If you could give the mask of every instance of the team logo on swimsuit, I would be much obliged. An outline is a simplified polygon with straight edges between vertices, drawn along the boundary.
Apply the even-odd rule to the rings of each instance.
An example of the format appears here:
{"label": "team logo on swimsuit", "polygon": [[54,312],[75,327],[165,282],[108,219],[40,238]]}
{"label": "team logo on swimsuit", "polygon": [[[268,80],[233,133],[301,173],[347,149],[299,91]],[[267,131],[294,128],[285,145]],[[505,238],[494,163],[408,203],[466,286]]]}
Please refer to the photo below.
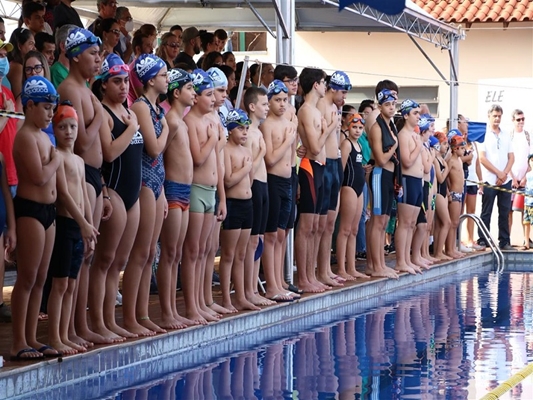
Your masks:
{"label": "team logo on swimsuit", "polygon": [[145,57],[144,59],[140,60],[139,61],[135,66],[137,75],[142,79],[151,69],[157,65],[158,61],[158,60],[152,57]]}
{"label": "team logo on swimsuit", "polygon": [[142,135],[138,129],[135,134],[133,136],[130,142],[130,146],[131,145],[143,144],[144,143]]}
{"label": "team logo on swimsuit", "polygon": [[358,153],[356,156],[356,163],[362,163],[363,157],[361,153]]}
{"label": "team logo on swimsuit", "polygon": [[48,87],[44,81],[35,79],[31,79],[33,80],[28,80],[25,85],[23,91],[24,94],[29,96],[37,94],[46,94],[50,93]]}

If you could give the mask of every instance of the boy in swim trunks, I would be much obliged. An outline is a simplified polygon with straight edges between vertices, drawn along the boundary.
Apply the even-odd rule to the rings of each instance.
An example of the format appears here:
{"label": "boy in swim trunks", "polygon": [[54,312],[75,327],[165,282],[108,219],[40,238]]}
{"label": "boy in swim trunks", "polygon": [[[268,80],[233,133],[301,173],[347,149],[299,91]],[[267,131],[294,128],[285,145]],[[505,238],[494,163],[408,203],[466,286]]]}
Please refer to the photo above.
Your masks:
{"label": "boy in swim trunks", "polygon": [[53,111],[58,99],[57,92],[51,83],[43,77],[35,76],[24,82],[21,98],[25,119],[21,128],[17,133],[14,143],[13,154],[19,180],[16,197],[13,201],[16,221],[16,231],[18,239],[17,278],[11,296],[13,340],[10,352],[12,360],[32,360],[45,357],[57,357],[61,355],[58,351],[37,341],[37,324],[42,292],[48,269],[55,235],[55,226],[56,176],[61,160],[56,150],[42,130],[48,126],[53,116]]}
{"label": "boy in swim trunks", "polygon": [[400,107],[402,129],[398,132],[398,145],[401,150],[400,159],[402,170],[402,176],[403,196],[398,198],[398,224],[395,236],[396,260],[395,271],[413,274],[421,272],[420,267],[412,262],[410,254],[412,240],[417,218],[420,212],[423,199],[423,182],[424,168],[421,153],[423,145],[419,134],[415,132],[420,116],[420,106],[412,100],[408,99],[403,101]]}
{"label": "boy in swim trunks", "polygon": [[[225,175],[224,180],[226,197],[227,215],[222,225],[221,240],[221,255],[219,271],[222,296],[222,306],[230,311],[243,310],[257,310],[261,309],[245,298],[245,285],[244,262],[252,225],[253,215],[252,190],[253,170],[253,159],[251,150],[244,146],[247,139],[247,132],[250,121],[247,115],[240,108],[230,111],[226,120],[226,126],[229,133],[228,142],[224,150]],[[230,286],[232,282],[236,293],[232,302],[230,295]]]}
{"label": "boy in swim trunks", "polygon": [[463,163],[461,158],[465,153],[466,142],[462,135],[455,135],[449,139],[451,153],[451,157],[448,162],[449,171],[448,178],[449,201],[448,206],[451,224],[450,229],[446,238],[446,253],[453,258],[460,258],[464,256],[457,248],[456,244],[457,232],[462,205],[462,197],[464,186],[464,176]]}
{"label": "boy in swim trunks", "polygon": [[292,197],[291,192],[291,167],[292,145],[296,138],[296,130],[293,124],[284,117],[288,101],[287,88],[280,80],[275,80],[269,85],[267,96],[269,103],[269,110],[268,117],[260,126],[266,148],[265,158],[269,201],[268,217],[265,230],[264,248],[262,261],[267,286],[266,297],[277,302],[293,301],[293,296],[283,288],[283,249],[286,243],[286,230],[290,215]]}
{"label": "boy in swim trunks", "polygon": [[299,169],[300,198],[299,207],[299,221],[295,241],[296,260],[298,276],[298,287],[305,292],[324,292],[328,287],[316,279],[315,268],[318,256],[319,238],[317,234],[320,213],[322,208],[324,193],[323,178],[326,161],[325,143],[330,135],[334,134],[335,128],[338,124],[338,115],[332,116],[329,126],[323,115],[317,107],[318,101],[326,94],[326,75],[323,70],[312,68],[304,68],[301,73],[299,79],[304,94],[305,102],[299,110],[298,119],[298,132],[306,151],[305,157],[301,161]]}
{"label": "boy in swim trunks", "polygon": [[184,242],[181,274],[187,318],[201,324],[207,324],[207,319],[212,317],[201,309],[206,305],[202,288],[205,278],[205,260],[208,241],[214,225],[215,197],[215,191],[218,180],[218,155],[215,149],[219,139],[219,133],[214,125],[206,116],[212,112],[215,103],[213,82],[203,70],[196,69],[192,74],[193,87],[196,93],[195,103],[183,120],[187,125],[193,164],[193,178],[191,186],[191,193],[189,215],[189,222]]}
{"label": "boy in swim trunks", "polygon": [[245,293],[247,300],[258,306],[264,306],[273,304],[273,302],[259,295],[257,288],[262,249],[258,249],[260,241],[264,241],[264,237],[268,216],[269,202],[267,176],[267,171],[264,157],[266,153],[266,145],[259,127],[260,123],[266,119],[269,111],[269,104],[267,93],[263,88],[251,87],[245,91],[243,102],[245,109],[249,116],[251,123],[248,129],[247,139],[245,145],[252,152],[253,166],[252,170],[253,178],[252,188],[253,220],[250,238],[247,249],[245,263]]}
{"label": "boy in swim trunks", "polygon": [[161,309],[161,322],[160,326],[166,329],[180,329],[192,324],[193,322],[179,315],[176,306],[176,288],[179,264],[182,256],[182,251],[189,220],[190,196],[193,173],[193,161],[189,144],[188,129],[183,119],[186,108],[193,106],[196,95],[190,74],[182,69],[175,68],[168,71],[168,88],[167,99],[171,107],[166,117],[169,128],[169,136],[167,140],[167,147],[164,153],[165,176],[164,187],[165,194],[168,204],[168,215],[164,221],[160,237],[161,243],[161,253],[157,273],[158,290]]}
{"label": "boy in swim trunks", "polygon": [[333,130],[328,135],[325,143],[326,161],[324,172],[324,197],[321,209],[317,235],[319,242],[317,265],[317,277],[320,282],[328,286],[342,286],[344,278],[336,277],[337,280],[332,279],[331,263],[332,237],[337,217],[340,189],[343,178],[343,171],[339,148],[340,138],[340,117],[339,112],[344,104],[348,91],[352,88],[349,77],[342,71],[335,71],[329,79],[328,86],[325,96],[318,101],[317,108],[325,119],[329,130]]}
{"label": "boy in swim trunks", "polygon": [[53,119],[54,134],[56,138],[58,154],[61,160],[57,175],[57,190],[58,194],[56,204],[57,210],[55,240],[49,268],[49,276],[53,279],[47,307],[49,319],[49,341],[51,346],[65,355],[75,354],[79,352],[85,352],[86,348],[70,341],[68,335],[72,314],[72,306],[77,277],[83,258],[89,256],[94,250],[95,240],[97,232],[92,225],[92,211],[89,204],[85,182],[85,172],[83,159],[74,154],[74,145],[77,135],[78,118],[75,109],[69,104],[61,104],[57,109]]}
{"label": "boy in swim trunks", "polygon": [[[100,52],[100,39],[87,30],[76,27],[70,31],[65,42],[65,51],[70,63],[69,76],[58,86],[58,92],[62,100],[69,100],[78,114],[78,134],[75,146],[75,152],[85,161],[85,177],[87,185],[87,189],[95,226],[98,230],[101,219],[108,219],[112,211],[111,203],[107,192],[107,188],[103,188],[100,171],[103,160],[99,131],[104,119],[104,110],[101,104],[87,86],[87,82],[99,73],[101,61]],[[87,321],[87,304],[89,285],[91,286],[90,291],[100,291],[104,290],[103,278],[95,280],[94,274],[99,271],[92,271],[89,278],[89,268],[92,258],[85,258],[82,264],[78,280],[77,299],[75,307],[75,329],[71,329],[70,340],[75,343],[88,347],[94,343],[101,344],[113,343],[113,339],[96,333],[89,329]]]}
{"label": "boy in swim trunks", "polygon": [[372,276],[379,276],[397,278],[396,272],[385,265],[384,253],[385,237],[385,230],[391,214],[394,197],[394,179],[395,161],[397,164],[396,151],[398,144],[395,127],[391,121],[395,113],[397,96],[396,92],[388,89],[382,89],[376,93],[378,103],[379,115],[375,118],[375,122],[368,131],[368,137],[372,153],[372,158],[370,162],[375,165],[370,174],[369,181],[369,187],[372,198],[371,217],[367,234],[367,249],[369,257],[366,273]]}

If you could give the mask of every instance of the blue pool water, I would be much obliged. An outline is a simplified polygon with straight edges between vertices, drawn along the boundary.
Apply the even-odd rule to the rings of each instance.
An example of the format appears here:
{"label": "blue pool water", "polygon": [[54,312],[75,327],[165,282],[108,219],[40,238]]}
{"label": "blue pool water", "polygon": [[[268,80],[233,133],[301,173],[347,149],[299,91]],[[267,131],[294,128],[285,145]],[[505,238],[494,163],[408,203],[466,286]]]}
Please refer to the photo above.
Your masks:
{"label": "blue pool water", "polygon": [[[214,360],[197,360],[201,367],[175,373],[109,396],[116,399],[387,399],[478,399],[533,360],[533,272],[507,272],[501,275],[484,271],[473,276],[456,280],[441,280],[410,290],[408,295],[379,305],[363,313],[351,315],[348,307],[344,320],[305,332],[296,333],[291,337]],[[533,378],[529,377],[503,398],[512,399],[533,399]]]}

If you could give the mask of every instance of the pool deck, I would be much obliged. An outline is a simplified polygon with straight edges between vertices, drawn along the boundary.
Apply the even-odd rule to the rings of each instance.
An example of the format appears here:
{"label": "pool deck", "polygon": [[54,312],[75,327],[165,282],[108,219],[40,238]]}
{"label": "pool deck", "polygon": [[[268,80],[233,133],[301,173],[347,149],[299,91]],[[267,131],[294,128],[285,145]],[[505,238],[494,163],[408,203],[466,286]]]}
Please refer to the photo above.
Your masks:
{"label": "pool deck", "polygon": [[[78,398],[72,395],[82,390],[86,398],[103,398],[106,393],[109,397],[120,389],[154,377],[193,367],[209,360],[242,350],[260,342],[258,336],[263,340],[287,337],[302,331],[303,320],[307,329],[312,328],[313,315],[330,309],[332,317],[342,315],[342,306],[364,304],[371,298],[376,304],[393,294],[404,293],[409,287],[423,285],[442,277],[466,275],[493,262],[492,254],[488,252],[476,253],[458,261],[439,264],[420,275],[403,274],[398,280],[379,278],[357,281],[321,294],[305,295],[298,301],[266,307],[259,311],[242,312],[228,316],[215,323],[173,331],[153,337],[128,340],[120,344],[97,346],[86,353],[65,357],[61,361],[54,359],[37,362],[8,362],[11,331],[11,324],[0,324],[0,355],[4,356],[4,367],[0,369],[0,399],[25,398],[29,396],[41,399],[54,398]],[[532,260],[532,252],[505,252],[506,260],[512,262],[523,262]],[[160,314],[157,296],[150,296],[150,315],[157,324]],[[46,343],[47,336],[47,321],[39,322],[38,339]],[[178,310],[183,313],[184,307],[182,296],[178,294]],[[121,312],[116,316],[121,323]]]}

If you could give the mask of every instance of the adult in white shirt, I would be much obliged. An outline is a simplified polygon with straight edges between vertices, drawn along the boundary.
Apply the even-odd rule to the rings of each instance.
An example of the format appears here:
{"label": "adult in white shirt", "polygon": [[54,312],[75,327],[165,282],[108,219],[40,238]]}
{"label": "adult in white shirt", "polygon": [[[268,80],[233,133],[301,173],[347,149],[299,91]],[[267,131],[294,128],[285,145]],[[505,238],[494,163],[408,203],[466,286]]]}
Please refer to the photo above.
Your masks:
{"label": "adult in white shirt", "polygon": [[[524,130],[525,118],[523,111],[518,109],[515,109],[512,114],[512,118],[514,127],[510,134],[514,151],[515,159],[511,171],[512,185],[513,189],[525,190],[526,182],[526,174],[528,171],[528,159],[530,152],[530,136],[528,132]],[[511,232],[512,222],[512,211],[519,211],[521,214],[520,222],[523,218],[524,202],[524,197],[520,195],[513,195],[512,205],[512,209],[509,215],[509,229]],[[524,236],[524,246],[526,244],[525,240],[530,240]],[[525,226],[523,224],[524,231],[525,236]]]}
{"label": "adult in white shirt", "polygon": [[[510,135],[500,129],[500,124],[503,111],[499,105],[492,105],[488,112],[489,121],[484,143],[478,143],[479,157],[482,169],[482,173],[485,183],[505,189],[511,190],[512,182],[510,174],[514,161],[514,156],[513,147]],[[511,193],[506,192],[494,189],[486,186],[483,190],[481,218],[489,231],[491,216],[495,199],[498,198],[498,238],[500,249],[505,250],[510,250],[514,249],[510,245],[510,236],[508,215],[511,209]],[[481,230],[478,230],[478,244],[487,246],[487,242]]]}

